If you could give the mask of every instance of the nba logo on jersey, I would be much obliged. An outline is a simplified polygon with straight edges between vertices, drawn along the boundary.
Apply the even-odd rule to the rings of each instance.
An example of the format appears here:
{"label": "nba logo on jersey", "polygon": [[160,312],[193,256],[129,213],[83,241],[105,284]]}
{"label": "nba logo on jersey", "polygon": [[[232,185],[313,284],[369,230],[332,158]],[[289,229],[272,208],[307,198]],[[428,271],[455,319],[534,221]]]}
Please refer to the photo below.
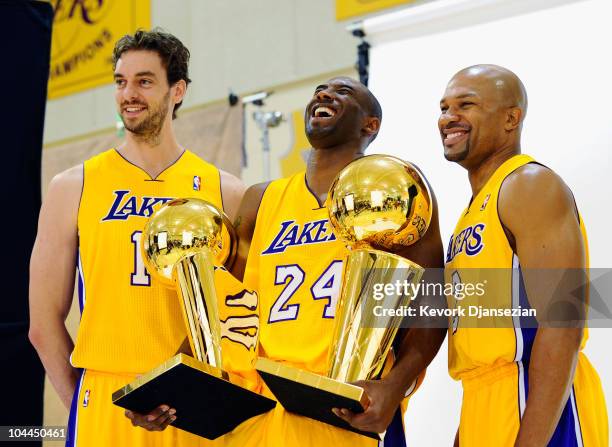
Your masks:
{"label": "nba logo on jersey", "polygon": [[487,194],[484,200],[480,209],[480,211],[484,211],[490,198],[490,195],[492,194]]}
{"label": "nba logo on jersey", "polygon": [[88,389],[86,390],[85,390],[83,402],[83,407],[87,407],[89,403],[90,394],[90,390]]}
{"label": "nba logo on jersey", "polygon": [[200,176],[197,176],[197,175],[193,177],[193,190],[198,191],[200,191],[201,185],[201,180]]}

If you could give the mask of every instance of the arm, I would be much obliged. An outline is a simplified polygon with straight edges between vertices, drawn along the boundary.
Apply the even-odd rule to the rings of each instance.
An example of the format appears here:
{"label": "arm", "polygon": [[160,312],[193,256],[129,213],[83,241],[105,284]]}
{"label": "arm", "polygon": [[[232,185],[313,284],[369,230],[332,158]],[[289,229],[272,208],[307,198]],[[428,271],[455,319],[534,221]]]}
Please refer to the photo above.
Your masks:
{"label": "arm", "polygon": [[242,281],[243,279],[246,262],[256,222],[258,210],[265,191],[270,182],[253,185],[247,189],[245,193],[237,213],[234,223],[238,238],[238,246],[237,257],[232,267],[231,272],[235,277]]}
{"label": "arm", "polygon": [[231,222],[235,219],[238,208],[246,188],[243,182],[235,176],[227,172],[220,170],[221,191],[224,209]]}
{"label": "arm", "polygon": [[[404,396],[406,391],[431,362],[437,353],[445,337],[447,323],[444,318],[431,324],[421,325],[430,327],[413,327],[407,330],[402,330],[398,334],[401,344],[397,353],[397,358],[390,372],[383,379],[358,382],[357,385],[364,387],[370,399],[370,405],[362,414],[354,414],[346,409],[334,411],[337,415],[361,430],[380,433],[385,431],[392,419],[395,412]],[[443,247],[439,227],[437,202],[432,190],[432,218],[428,229],[423,238],[411,246],[394,247],[394,252],[426,268],[431,269],[429,281],[443,282],[442,270],[444,265],[443,256]],[[443,297],[432,297],[431,307],[437,306],[436,300]]]}
{"label": "arm", "polygon": [[65,406],[69,409],[78,377],[78,371],[70,365],[69,358],[73,348],[73,342],[64,323],[72,303],[76,266],[77,242],[77,217],[83,179],[81,166],[77,166],[55,177],[51,183],[40,212],[37,235],[31,256],[29,296],[30,316],[29,338],[38,353],[51,381]]}
{"label": "arm", "polygon": [[[586,266],[585,249],[572,194],[560,178],[550,170],[539,165],[526,165],[508,177],[500,189],[499,206],[499,215],[509,235],[509,240],[519,258],[523,270],[526,290],[530,303],[539,316],[545,316],[548,308],[557,298],[558,288],[562,276],[567,279],[564,273],[581,272]],[[529,369],[529,395],[515,446],[535,446],[546,445],[552,436],[570,392],[582,336],[582,323],[575,327],[551,328],[538,317],[540,324],[533,344]],[[581,284],[569,285],[566,291],[577,290]],[[581,313],[585,309],[576,309]]]}

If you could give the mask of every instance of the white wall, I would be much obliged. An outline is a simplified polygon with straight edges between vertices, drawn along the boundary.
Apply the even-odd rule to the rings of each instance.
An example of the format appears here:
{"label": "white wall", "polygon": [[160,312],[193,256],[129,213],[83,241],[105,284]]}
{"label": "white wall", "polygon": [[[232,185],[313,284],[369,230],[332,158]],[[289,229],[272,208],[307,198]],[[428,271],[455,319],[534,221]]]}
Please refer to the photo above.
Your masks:
{"label": "white wall", "polygon": [[[190,76],[193,81],[189,88],[183,107],[187,108],[226,98],[231,88],[240,95],[351,67],[356,59],[356,40],[345,29],[345,24],[335,21],[335,2],[328,0],[265,0],[261,1],[243,0],[222,1],[212,0],[151,0],[151,26],[159,26],[179,37],[191,51]],[[111,84],[50,101],[47,106],[44,140],[45,144],[114,127],[116,113]]]}
{"label": "white wall", "polygon": [[[529,111],[524,127],[522,150],[558,172],[573,190],[587,226],[593,267],[611,267],[609,259],[610,241],[607,231],[612,214],[610,210],[610,184],[612,137],[612,122],[610,118],[612,67],[610,56],[612,4],[609,0],[593,0],[573,2],[565,0],[442,0],[364,22],[364,26],[372,41],[370,88],[382,102],[384,116],[382,130],[371,151],[390,153],[418,163],[430,179],[440,204],[441,230],[446,245],[458,217],[471,196],[465,170],[445,161],[437,126],[440,98],[449,79],[461,68],[478,63],[494,63],[510,68],[523,80],[529,95]],[[435,359],[425,384],[413,399],[409,407],[407,422],[410,445],[450,445],[458,423],[461,394],[460,386],[446,376],[446,350]],[[591,330],[591,338],[586,350],[602,379],[608,402],[612,402],[612,366],[607,347],[612,329]]]}

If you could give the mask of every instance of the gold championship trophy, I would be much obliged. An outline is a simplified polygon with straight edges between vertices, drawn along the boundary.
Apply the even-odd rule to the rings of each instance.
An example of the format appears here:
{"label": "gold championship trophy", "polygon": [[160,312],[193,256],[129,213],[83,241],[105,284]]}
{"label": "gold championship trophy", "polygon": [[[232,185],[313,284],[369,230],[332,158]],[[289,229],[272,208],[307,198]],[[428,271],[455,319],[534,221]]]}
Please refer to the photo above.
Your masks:
{"label": "gold championship trophy", "polygon": [[243,387],[245,379],[222,370],[221,331],[214,277],[214,263],[222,264],[235,255],[236,241],[234,230],[225,215],[210,203],[197,199],[176,199],[169,202],[150,217],[144,229],[142,248],[147,269],[152,276],[166,286],[176,288],[187,329],[189,342],[194,358],[184,354],[179,354],[114,393],[112,397],[114,404],[139,413],[147,413],[163,403],[177,410],[178,417],[172,425],[208,439],[214,439],[230,431],[247,419],[270,410],[275,406],[275,402]]}
{"label": "gold championship trophy", "polygon": [[342,289],[336,309],[334,334],[328,357],[328,377],[297,369],[265,358],[259,358],[256,367],[266,384],[286,410],[377,439],[381,435],[357,430],[331,412],[331,408],[347,408],[354,412],[363,412],[369,403],[365,391],[351,382],[380,378],[394,339],[403,317],[376,317],[374,307],[381,306],[385,309],[399,309],[410,304],[411,297],[396,290],[379,301],[373,298],[374,285],[400,282],[418,283],[424,271],[422,267],[400,256],[371,248],[374,246],[392,250],[417,242],[425,233],[431,220],[432,204],[429,189],[419,172],[410,164],[391,156],[373,155],[354,160],[337,175],[329,191],[327,201],[330,222],[336,236],[347,244],[349,251],[345,264]]}

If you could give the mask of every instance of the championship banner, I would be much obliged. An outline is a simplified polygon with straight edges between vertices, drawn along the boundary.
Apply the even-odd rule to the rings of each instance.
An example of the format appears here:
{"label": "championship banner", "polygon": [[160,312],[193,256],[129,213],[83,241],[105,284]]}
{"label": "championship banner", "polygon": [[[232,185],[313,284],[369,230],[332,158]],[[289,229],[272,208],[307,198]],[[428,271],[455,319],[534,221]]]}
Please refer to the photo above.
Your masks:
{"label": "championship banner", "polygon": [[114,44],[120,37],[141,28],[149,29],[151,20],[150,7],[150,0],[52,0],[54,15],[52,37],[50,71],[48,89],[48,99],[52,99],[113,82],[111,54]]}
{"label": "championship banner", "polygon": [[343,20],[357,16],[363,15],[397,6],[402,4],[413,3],[415,0],[336,0],[336,20]]}

